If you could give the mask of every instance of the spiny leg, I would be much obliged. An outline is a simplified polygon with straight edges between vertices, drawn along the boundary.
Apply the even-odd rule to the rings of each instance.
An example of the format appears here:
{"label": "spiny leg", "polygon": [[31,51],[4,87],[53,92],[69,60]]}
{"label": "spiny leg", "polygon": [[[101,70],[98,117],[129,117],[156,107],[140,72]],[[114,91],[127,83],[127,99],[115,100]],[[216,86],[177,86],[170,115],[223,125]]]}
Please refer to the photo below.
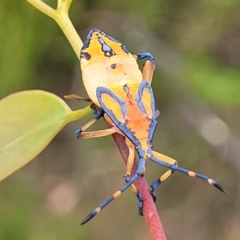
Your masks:
{"label": "spiny leg", "polygon": [[[107,131],[101,130],[97,132],[83,132],[91,126],[98,120],[102,117],[104,113],[102,109],[97,106],[93,103],[91,104],[91,108],[93,109],[93,119],[92,119],[83,126],[74,132],[77,138],[82,138],[82,139],[98,137],[104,136],[112,134],[113,133],[108,133],[107,135]],[[79,100],[88,102],[92,102],[91,99],[87,97],[82,97],[75,94],[71,94],[69,95],[65,95],[64,97],[65,99],[74,100]]]}
{"label": "spiny leg", "polygon": [[[125,141],[129,151],[129,153],[126,168],[126,172],[123,177],[126,183],[129,181],[131,175],[134,162],[135,156],[135,147],[132,143],[128,138],[125,138]],[[136,196],[138,201],[138,211],[140,216],[143,216],[143,198],[140,192],[139,192],[134,184],[133,184],[130,186],[132,191]]]}
{"label": "spiny leg", "polygon": [[[161,183],[169,178],[169,177],[175,172],[171,169],[167,171],[162,175],[157,180],[152,183],[150,187],[151,193],[152,196],[154,201],[156,201],[156,194],[155,190]],[[154,151],[152,152],[154,157],[172,165],[178,166],[176,165],[178,165],[177,161],[172,158],[169,157],[160,153]]]}
{"label": "spiny leg", "polygon": [[77,138],[86,139],[95,138],[107,136],[112,134],[118,132],[117,128],[115,127],[111,127],[113,128],[110,128],[102,130],[93,131],[87,132],[81,132],[80,136]]}
{"label": "spiny leg", "polygon": [[82,97],[75,94],[71,94],[69,95],[64,95],[64,98],[70,100],[79,100],[88,102],[92,102],[92,100],[88,97]]}
{"label": "spiny leg", "polygon": [[145,166],[145,160],[140,158],[139,165],[136,172],[133,176],[134,177],[130,178],[128,182],[124,185],[110,197],[107,199],[95,209],[81,222],[81,226],[82,225],[86,223],[90,220],[95,216],[104,208],[115,199],[118,197],[136,181],[139,176],[141,176],[143,170]]}
{"label": "spiny leg", "polygon": [[145,80],[149,82],[151,85],[154,69],[155,71],[155,62],[154,58],[150,53],[146,52],[147,53],[139,53],[132,56],[137,60],[141,60],[142,59],[146,60],[145,64],[144,64],[142,72],[143,80]]}
{"label": "spiny leg", "polygon": [[172,171],[176,171],[189,175],[191,177],[198,178],[203,180],[207,182],[211,185],[212,185],[218,189],[223,192],[226,192],[224,188],[218,183],[214,180],[204,175],[188,170],[184,168],[179,167],[175,165],[167,163],[164,161],[157,158],[153,156],[149,159],[152,161],[158,164],[166,167],[171,169]]}
{"label": "spiny leg", "polygon": [[94,104],[91,105],[91,106],[93,110],[93,115],[94,115],[92,119],[83,126],[76,131],[75,132],[76,137],[78,138],[82,138],[83,132],[91,126],[102,117],[104,113],[102,109],[98,107]]}

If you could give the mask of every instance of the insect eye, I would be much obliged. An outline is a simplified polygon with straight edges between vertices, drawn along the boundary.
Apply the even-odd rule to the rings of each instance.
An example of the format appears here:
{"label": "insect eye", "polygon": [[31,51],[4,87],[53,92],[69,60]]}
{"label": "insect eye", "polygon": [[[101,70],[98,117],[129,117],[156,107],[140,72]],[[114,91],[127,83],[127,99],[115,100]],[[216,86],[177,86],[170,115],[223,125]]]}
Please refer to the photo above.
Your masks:
{"label": "insect eye", "polygon": [[105,51],[104,54],[106,57],[110,57],[114,55],[116,55],[114,51],[110,50],[111,51]]}
{"label": "insect eye", "polygon": [[80,57],[81,58],[85,58],[83,59],[90,60],[91,59],[91,55],[89,53],[85,52],[81,52]]}

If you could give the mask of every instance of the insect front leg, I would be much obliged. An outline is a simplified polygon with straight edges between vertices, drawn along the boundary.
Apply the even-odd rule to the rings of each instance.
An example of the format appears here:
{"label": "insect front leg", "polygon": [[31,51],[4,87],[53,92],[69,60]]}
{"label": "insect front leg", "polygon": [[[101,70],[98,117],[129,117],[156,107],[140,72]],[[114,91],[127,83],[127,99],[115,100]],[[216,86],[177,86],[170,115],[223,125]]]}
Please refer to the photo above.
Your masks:
{"label": "insect front leg", "polygon": [[146,60],[145,64],[144,64],[142,72],[143,80],[145,80],[149,82],[151,84],[153,76],[153,73],[155,69],[155,62],[154,58],[151,53],[145,52],[147,53],[139,53],[132,56],[137,60],[141,60],[142,59]]}

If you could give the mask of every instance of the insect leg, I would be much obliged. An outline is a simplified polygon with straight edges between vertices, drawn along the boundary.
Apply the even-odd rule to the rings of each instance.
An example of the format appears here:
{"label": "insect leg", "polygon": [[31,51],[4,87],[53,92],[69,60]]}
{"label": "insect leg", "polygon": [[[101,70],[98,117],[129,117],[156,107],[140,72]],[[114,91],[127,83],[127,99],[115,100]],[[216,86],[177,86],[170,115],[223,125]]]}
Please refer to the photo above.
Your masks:
{"label": "insect leg", "polygon": [[157,158],[153,156],[149,159],[152,161],[158,164],[166,167],[172,170],[173,172],[176,171],[189,175],[191,177],[198,178],[203,180],[207,182],[211,185],[212,185],[218,189],[223,192],[226,192],[219,183],[218,183],[214,180],[204,175],[188,170],[184,168],[179,167],[176,165],[167,163],[164,161]]}
{"label": "insect leg", "polygon": [[75,94],[71,94],[69,95],[65,95],[64,97],[65,99],[74,100],[79,100],[88,102],[92,102],[90,98],[88,97],[82,97]]}
{"label": "insect leg", "polygon": [[[135,152],[135,148],[134,146],[128,138],[126,138],[126,144],[129,150],[129,153],[126,168],[126,172],[123,177],[126,183],[129,182],[130,176],[132,172],[133,162],[134,164]],[[130,186],[132,191],[136,196],[138,201],[138,211],[140,216],[143,216],[143,198],[140,192],[139,192],[134,184],[133,184]]]}
{"label": "insect leg", "polygon": [[81,222],[81,226],[82,225],[86,223],[90,220],[95,216],[104,208],[115,199],[118,197],[136,181],[139,176],[141,176],[143,170],[145,166],[145,160],[140,158],[139,165],[136,172],[133,176],[134,177],[130,178],[128,182],[124,185],[110,197],[107,199],[95,209]]}
{"label": "insect leg", "polygon": [[145,80],[149,82],[151,85],[154,69],[155,71],[155,62],[154,58],[150,53],[146,52],[147,53],[139,53],[135,55],[132,56],[137,60],[145,59],[146,61],[143,67],[142,73],[143,77],[143,80]]}
{"label": "insect leg", "polygon": [[137,60],[143,60],[141,59],[146,60],[150,60],[148,61],[152,62],[153,66],[155,64],[155,60],[152,54],[148,52],[143,52],[145,53],[138,53],[133,55],[133,57]]}
{"label": "insect leg", "polygon": [[110,128],[102,130],[93,131],[87,132],[81,132],[80,136],[77,138],[85,139],[94,138],[107,136],[117,132],[118,131],[115,127],[111,127],[113,128]]}
{"label": "insect leg", "polygon": [[102,109],[98,107],[94,104],[92,104],[91,107],[93,110],[93,118],[83,126],[76,131],[75,132],[76,137],[78,138],[82,138],[81,136],[83,132],[84,131],[94,124],[97,121],[102,117],[104,113]]}
{"label": "insect leg", "polygon": [[[152,183],[150,187],[151,193],[152,196],[154,201],[156,201],[156,194],[155,190],[161,183],[169,178],[169,177],[175,172],[171,169],[167,171],[162,175],[157,180]],[[153,151],[153,156],[158,159],[160,159],[165,162],[174,165],[178,165],[177,161],[172,158],[169,157],[160,153]]]}
{"label": "insect leg", "polygon": [[[82,138],[82,139],[98,137],[105,136],[112,134],[113,133],[108,133],[108,131],[101,130],[97,132],[82,132],[84,131],[94,124],[94,123],[102,117],[104,113],[102,109],[98,107],[93,103],[91,104],[91,108],[93,109],[93,118],[83,126],[74,132],[77,138]],[[64,97],[65,99],[74,100],[80,100],[88,102],[92,102],[91,99],[87,97],[82,97],[75,94],[71,94],[69,95],[65,95]]]}

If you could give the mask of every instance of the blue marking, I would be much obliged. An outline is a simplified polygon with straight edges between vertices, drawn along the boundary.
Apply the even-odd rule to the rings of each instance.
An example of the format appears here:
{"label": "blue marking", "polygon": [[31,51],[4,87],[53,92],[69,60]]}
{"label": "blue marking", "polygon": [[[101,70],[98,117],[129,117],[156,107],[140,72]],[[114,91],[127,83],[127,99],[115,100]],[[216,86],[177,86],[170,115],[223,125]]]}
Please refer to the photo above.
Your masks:
{"label": "blue marking", "polygon": [[90,40],[92,36],[93,32],[99,32],[101,31],[95,28],[92,29],[91,28],[87,35],[87,39]]}
{"label": "blue marking", "polygon": [[151,186],[150,186],[152,191],[154,191],[161,183],[160,179],[157,179],[157,180],[153,182]]}
{"label": "blue marking", "polygon": [[106,36],[106,34],[98,29],[96,28],[94,28],[92,29],[88,32],[86,40],[83,45],[81,49],[82,50],[83,50],[89,47],[90,41],[92,37],[92,34],[95,32],[97,32],[101,34]]}
{"label": "blue marking", "polygon": [[141,145],[134,135],[133,131],[132,133],[126,126],[124,121],[124,123],[122,123],[116,118],[111,109],[107,108],[103,101],[102,100],[102,96],[101,98],[102,93],[105,93],[109,95],[121,106],[121,110],[124,118],[125,118],[127,111],[125,104],[127,103],[115,95],[112,91],[104,87],[98,87],[96,91],[97,95],[97,98],[101,106],[104,111],[117,127],[122,131],[124,135],[130,139],[136,147]]}
{"label": "blue marking", "polygon": [[[139,192],[137,192],[136,195],[138,202],[139,215],[142,216],[143,216],[143,198],[141,193]],[[130,177],[129,175],[125,174],[124,175],[124,179],[126,183],[129,181]]]}
{"label": "blue marking", "polygon": [[150,143],[153,141],[153,137],[156,129],[156,127],[158,123],[155,119],[153,119],[149,127],[149,131],[148,140]]}
{"label": "blue marking", "polygon": [[139,53],[135,55],[137,55],[139,60],[144,59],[151,61],[154,65],[155,64],[155,60],[151,53],[147,52],[143,53]]}
{"label": "blue marking", "polygon": [[77,138],[80,138],[80,136],[82,132],[82,131],[83,130],[79,129],[75,131],[75,134]]}
{"label": "blue marking", "polygon": [[[140,177],[142,172],[143,172],[145,165],[145,161],[144,159],[140,159],[139,161],[139,165],[135,174],[134,174],[132,178],[130,178],[128,182],[119,189],[119,190],[121,193],[125,191],[127,189]],[[90,220],[95,216],[97,215],[97,211],[95,210],[94,210],[81,222],[81,226],[82,225],[86,223]],[[115,199],[113,196],[112,196],[107,199],[100,205],[98,206],[102,209],[104,208]]]}
{"label": "blue marking", "polygon": [[[121,99],[116,95],[109,89],[104,87],[98,87],[96,90],[98,100],[100,103],[100,104],[104,111],[106,110],[110,110],[112,113],[112,110],[108,109],[102,101],[101,95],[104,93],[105,93],[109,95],[113,98],[115,102],[119,102],[118,103],[121,107],[121,111],[123,115],[123,118],[125,118],[127,110],[125,105],[126,103],[125,101]],[[118,121],[116,117],[114,115],[114,119],[115,117],[117,121]]]}
{"label": "blue marking", "polygon": [[104,52],[108,52],[112,51],[112,48],[108,45],[106,43],[102,38],[98,38],[99,43],[102,45],[102,49]]}
{"label": "blue marking", "polygon": [[89,221],[96,215],[97,215],[98,212],[95,210],[94,210],[85,218],[84,219],[81,223],[81,225],[83,225]]}
{"label": "blue marking", "polygon": [[128,55],[129,51],[125,45],[121,45],[121,49],[126,53],[127,53]]}
{"label": "blue marking", "polygon": [[99,120],[102,116],[103,116],[104,112],[102,109],[98,109],[93,111],[93,116],[94,114],[93,119]]}
{"label": "blue marking", "polygon": [[147,81],[143,80],[140,84],[138,90],[138,94],[135,100],[138,104],[138,106],[142,112],[146,114],[147,115],[146,109],[145,108],[142,102],[141,103],[142,99],[143,91],[145,88],[148,88],[150,92],[151,96],[151,104],[150,102],[152,111],[153,112],[152,119],[153,119],[157,118],[155,116],[155,101],[152,89],[150,85]]}
{"label": "blue marking", "polygon": [[87,38],[87,39],[84,43],[81,49],[81,52],[80,53],[84,50],[88,48],[90,44],[90,39]]}
{"label": "blue marking", "polygon": [[104,36],[105,36],[111,40],[117,43],[120,43],[118,40],[108,35],[104,32],[96,28],[94,28],[90,30],[87,35],[87,39],[90,39],[92,36],[93,32],[97,32]]}
{"label": "blue marking", "polygon": [[[173,171],[181,172],[181,173],[185,174],[189,176],[188,174],[189,172],[189,170],[179,167],[176,165],[167,163],[163,161],[152,156],[150,159],[152,161],[158,164],[166,167],[172,170]],[[197,173],[196,173],[195,177],[208,182],[208,181],[210,178],[204,175]],[[221,187],[220,183],[219,185],[216,181],[213,181],[212,185],[220,190],[220,191],[225,192],[225,190]]]}

